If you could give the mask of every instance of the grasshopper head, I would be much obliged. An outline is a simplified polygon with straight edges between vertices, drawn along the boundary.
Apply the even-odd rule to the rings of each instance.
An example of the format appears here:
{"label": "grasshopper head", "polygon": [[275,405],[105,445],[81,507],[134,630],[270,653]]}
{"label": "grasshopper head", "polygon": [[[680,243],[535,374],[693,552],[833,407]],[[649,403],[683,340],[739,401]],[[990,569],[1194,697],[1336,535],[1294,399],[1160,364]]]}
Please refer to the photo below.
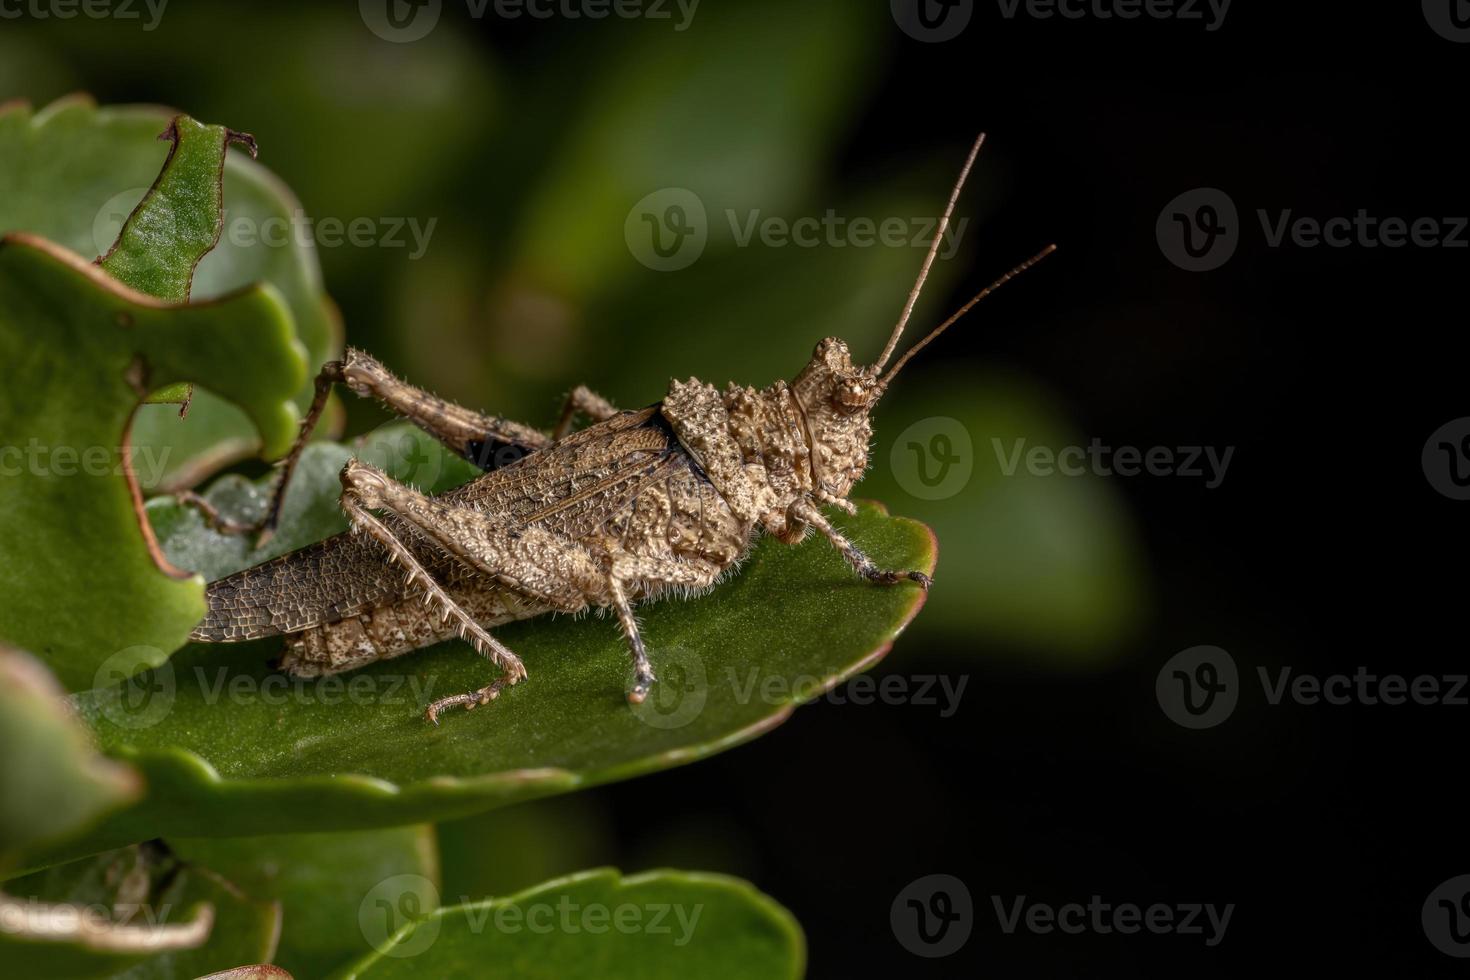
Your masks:
{"label": "grasshopper head", "polygon": [[805,418],[812,473],[818,498],[845,498],[867,468],[872,431],[870,412],[904,364],[995,289],[1051,253],[1056,246],[1047,247],[988,286],[917,343],[885,371],[914,308],[942,240],[963,184],[985,138],[981,133],[972,146],[953,189],[930,248],[897,323],[876,363],[865,367],[854,366],[846,343],[837,338],[826,338],[817,344],[811,360],[790,386]]}
{"label": "grasshopper head", "polygon": [[846,343],[839,338],[825,338],[817,344],[811,360],[792,383],[791,390],[801,408],[805,420],[813,477],[818,490],[836,497],[845,497],[867,469],[872,429],[868,413],[882,392],[875,369],[854,366]]}
{"label": "grasshopper head", "polygon": [[869,414],[897,374],[909,360],[994,290],[1051,253],[1056,246],[1050,245],[985,288],[900,357],[893,367],[883,370],[896,347],[923,281],[922,275],[898,324],[876,363],[861,367],[853,364],[848,346],[839,338],[825,338],[817,344],[811,360],[790,386],[805,418],[813,478],[818,495],[845,498],[867,468],[872,430]]}

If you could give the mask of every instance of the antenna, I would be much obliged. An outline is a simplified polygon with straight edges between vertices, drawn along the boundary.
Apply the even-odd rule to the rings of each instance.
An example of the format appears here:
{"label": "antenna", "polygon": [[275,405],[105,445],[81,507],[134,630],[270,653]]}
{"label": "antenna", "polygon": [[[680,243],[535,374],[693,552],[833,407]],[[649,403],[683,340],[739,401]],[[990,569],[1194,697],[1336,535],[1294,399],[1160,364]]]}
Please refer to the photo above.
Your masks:
{"label": "antenna", "polygon": [[952,191],[930,248],[898,321],[880,357],[871,369],[876,375],[890,358],[909,319],[927,278],[948,226],[952,212],[973,164],[986,138],[986,134],[982,132],[978,136],[971,148]]}
{"label": "antenna", "polygon": [[878,381],[879,389],[885,388],[899,371],[910,359],[944,331],[971,310],[974,306],[1001,286],[1036,264],[1056,250],[1056,244],[1051,244],[1035,255],[1013,268],[973,297],[919,342],[908,350],[890,370]]}

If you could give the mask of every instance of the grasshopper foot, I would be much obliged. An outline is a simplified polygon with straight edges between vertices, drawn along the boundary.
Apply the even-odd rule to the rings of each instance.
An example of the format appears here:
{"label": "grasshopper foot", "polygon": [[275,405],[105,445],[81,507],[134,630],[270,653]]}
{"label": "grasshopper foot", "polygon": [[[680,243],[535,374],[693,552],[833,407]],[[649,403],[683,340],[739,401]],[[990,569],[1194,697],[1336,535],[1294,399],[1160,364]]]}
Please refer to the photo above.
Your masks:
{"label": "grasshopper foot", "polygon": [[656,681],[655,675],[645,662],[635,670],[634,684],[627,694],[627,699],[630,704],[635,705],[642,704],[650,692],[652,686]]}
{"label": "grasshopper foot", "polygon": [[[917,571],[901,572],[881,569],[865,554],[831,524],[818,508],[808,500],[793,507],[793,516],[821,531],[840,552],[855,572],[874,584],[891,585],[906,581],[914,582],[927,592],[933,579],[925,573]],[[835,498],[826,502],[836,503]]]}
{"label": "grasshopper foot", "polygon": [[426,709],[425,718],[436,727],[439,723],[439,717],[446,710],[462,706],[468,711],[496,700],[505,687],[514,685],[524,674],[518,677],[502,678],[478,690],[435,700]]}
{"label": "grasshopper foot", "polygon": [[883,585],[892,585],[904,581],[911,581],[917,583],[924,591],[928,591],[933,581],[932,577],[922,572],[916,571],[902,572],[881,570],[874,568],[863,572],[864,576],[873,583]]}
{"label": "grasshopper foot", "polygon": [[258,531],[254,544],[255,549],[263,548],[276,535],[279,513],[272,512],[257,526],[252,529]]}

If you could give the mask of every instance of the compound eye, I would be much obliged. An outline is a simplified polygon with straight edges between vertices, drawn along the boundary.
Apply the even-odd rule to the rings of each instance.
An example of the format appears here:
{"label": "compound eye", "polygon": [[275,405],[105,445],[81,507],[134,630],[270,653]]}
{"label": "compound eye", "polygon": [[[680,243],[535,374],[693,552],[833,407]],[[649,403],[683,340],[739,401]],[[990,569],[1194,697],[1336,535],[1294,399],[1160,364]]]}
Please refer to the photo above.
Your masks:
{"label": "compound eye", "polygon": [[834,393],[834,400],[839,407],[851,411],[866,407],[870,394],[870,387],[865,379],[857,378],[838,379]]}

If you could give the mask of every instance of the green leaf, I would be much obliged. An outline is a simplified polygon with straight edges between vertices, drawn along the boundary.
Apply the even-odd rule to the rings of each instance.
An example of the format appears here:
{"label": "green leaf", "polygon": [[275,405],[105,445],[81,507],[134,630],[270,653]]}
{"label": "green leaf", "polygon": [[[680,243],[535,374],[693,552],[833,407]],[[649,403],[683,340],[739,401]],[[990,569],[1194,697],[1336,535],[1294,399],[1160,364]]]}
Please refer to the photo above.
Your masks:
{"label": "green leaf", "polygon": [[[116,850],[12,880],[6,886],[13,899],[22,899],[30,906],[86,908],[102,920],[112,946],[128,951],[132,964],[115,964],[103,974],[118,980],[192,980],[202,974],[273,959],[281,923],[281,906],[245,895],[235,885],[209,869],[179,861],[177,857],[153,845]],[[67,976],[77,952],[49,944],[24,943],[16,937],[2,955],[22,969],[16,976],[37,977]]]}
{"label": "green leaf", "polygon": [[[297,412],[290,399],[304,381],[305,363],[279,292],[264,284],[216,301],[173,307],[126,289],[80,257],[30,235],[0,238],[0,363],[6,364],[6,383],[0,389],[1,512],[6,514],[7,532],[0,540],[0,639],[31,650],[50,665],[64,685],[74,690],[162,663],[204,613],[203,582],[183,572],[160,569],[143,534],[121,465],[129,455],[123,448],[128,421],[143,392],[191,380],[240,405],[273,452],[283,452],[295,436]],[[150,464],[141,453],[132,462],[136,469]]]}
{"label": "green leaf", "polygon": [[[44,237],[88,258],[107,251],[159,175],[170,145],[157,139],[174,114],[154,106],[97,107],[88,98],[73,96],[35,113],[19,102],[0,108],[0,233],[24,231]],[[334,306],[325,295],[314,248],[292,235],[267,241],[264,229],[289,228],[302,215],[301,206],[278,179],[244,153],[226,156],[223,185],[225,234],[194,271],[193,299],[218,299],[259,281],[273,284],[286,301],[294,328],[313,368],[340,352],[342,328]],[[137,474],[145,489],[176,489],[193,485],[229,463],[261,451],[260,437],[245,412],[214,392],[196,389],[184,420],[175,405],[151,404],[139,409],[133,425],[133,445],[155,463]],[[294,396],[300,410],[309,404],[312,388],[304,378]]]}
{"label": "green leaf", "polygon": [[[762,540],[739,574],[699,600],[654,602],[639,611],[660,683],[645,705],[631,709],[624,698],[632,667],[616,623],[606,618],[541,618],[497,630],[500,639],[525,658],[531,678],[485,710],[451,715],[437,729],[424,721],[421,708],[428,699],[482,686],[494,674],[485,662],[457,641],[321,681],[287,681],[268,666],[280,642],[187,647],[168,664],[131,684],[78,695],[73,701],[107,750],[135,763],[149,778],[150,796],[113,820],[86,847],[176,834],[237,835],[377,826],[460,816],[543,795],[630,777],[695,760],[764,734],[824,689],[878,662],[924,601],[917,586],[876,587],[855,578],[836,552],[818,539],[793,547]],[[303,457],[274,547],[291,547],[342,529],[337,472],[350,454],[342,447],[315,444]],[[241,542],[209,532],[198,514],[163,500],[149,508],[170,558],[217,575],[254,561]],[[932,570],[935,544],[927,528],[866,503],[857,517],[838,521],[883,565]],[[409,425],[382,429],[361,452],[402,478],[432,486],[446,479],[453,461]],[[238,479],[226,479],[206,496],[236,518],[264,505],[263,486],[250,496]],[[139,704],[139,688],[155,696]]]}
{"label": "green leaf", "polygon": [[0,873],[20,850],[80,831],[104,813],[141,795],[142,783],[134,770],[98,755],[89,735],[62,702],[63,692],[41,664],[27,654],[0,646]]}
{"label": "green leaf", "polygon": [[806,954],[801,930],[789,912],[746,882],[720,875],[662,870],[622,878],[615,870],[606,869],[573,875],[506,898],[446,908],[405,925],[376,952],[338,973],[338,980],[389,980],[430,976],[440,980],[469,980],[487,975],[487,963],[495,974],[525,980],[611,980],[634,976],[642,980],[735,980],[778,980],[803,976]]}
{"label": "green leaf", "polygon": [[171,838],[168,845],[186,861],[215,871],[252,897],[279,902],[282,908],[282,929],[274,963],[301,977],[321,977],[340,964],[358,958],[370,950],[360,920],[363,908],[388,880],[416,879],[437,887],[440,871],[433,829],[423,824],[381,830],[214,839]]}
{"label": "green leaf", "polygon": [[196,266],[219,240],[223,227],[223,166],[230,143],[244,144],[254,157],[256,150],[253,139],[219,126],[205,125],[186,116],[175,117],[160,138],[171,144],[168,155],[157,181],[125,222],[114,245],[98,262],[104,271],[127,286],[168,302],[181,303],[189,300]]}

